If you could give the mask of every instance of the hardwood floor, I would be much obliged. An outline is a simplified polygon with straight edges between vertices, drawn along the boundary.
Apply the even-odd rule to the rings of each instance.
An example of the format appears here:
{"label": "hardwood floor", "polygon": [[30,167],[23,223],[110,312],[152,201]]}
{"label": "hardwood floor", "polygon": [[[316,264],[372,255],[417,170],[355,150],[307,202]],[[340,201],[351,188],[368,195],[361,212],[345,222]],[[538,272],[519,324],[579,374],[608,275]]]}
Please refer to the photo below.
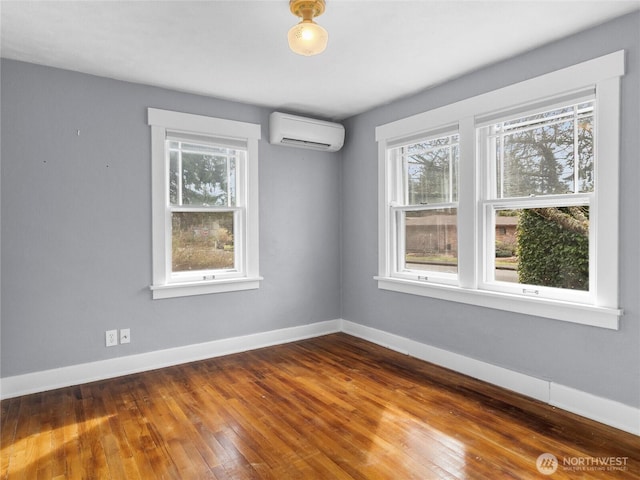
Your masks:
{"label": "hardwood floor", "polygon": [[[595,478],[640,479],[640,438],[553,408],[521,396],[343,334],[336,334],[314,339],[2,401],[0,478],[17,479],[285,479],[404,479]],[[549,477],[540,473],[535,463],[543,452],[557,457],[557,471]],[[614,462],[616,471],[593,463]]]}

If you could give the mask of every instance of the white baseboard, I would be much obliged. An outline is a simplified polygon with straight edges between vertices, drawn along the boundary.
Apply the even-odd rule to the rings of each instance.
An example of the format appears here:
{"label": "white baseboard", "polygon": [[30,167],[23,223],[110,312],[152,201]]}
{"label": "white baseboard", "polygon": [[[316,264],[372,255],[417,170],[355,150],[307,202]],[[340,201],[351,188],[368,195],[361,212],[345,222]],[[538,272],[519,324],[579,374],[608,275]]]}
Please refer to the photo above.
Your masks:
{"label": "white baseboard", "polygon": [[552,405],[560,408],[625,431],[636,435],[640,435],[640,409],[636,408],[562,385],[551,383],[551,397],[549,403]]}
{"label": "white baseboard", "polygon": [[302,326],[288,328],[174,348],[86,363],[9,377],[1,379],[1,398],[3,399],[111,378],[180,364],[210,358],[316,337],[340,331],[341,320],[330,320]]}
{"label": "white baseboard", "polygon": [[549,386],[548,382],[498,366],[483,362],[455,353],[369,327],[342,320],[342,331],[349,334],[422,360],[430,362],[483,381],[515,391],[547,403],[549,399]]}
{"label": "white baseboard", "polygon": [[640,435],[640,409],[552,382],[540,379],[445,350],[431,346],[403,337],[348,321],[341,320],[341,331],[368,341],[470,376],[533,398],[582,416],[636,435]]}
{"label": "white baseboard", "polygon": [[640,436],[640,409],[548,381],[540,379],[383,331],[344,320],[330,320],[312,324],[151,352],[93,362],[3,378],[0,384],[0,398],[4,399],[146,371],[194,361],[256,349],[339,332],[343,332],[362,339],[470,376],[489,383],[517,392],[571,412]]}

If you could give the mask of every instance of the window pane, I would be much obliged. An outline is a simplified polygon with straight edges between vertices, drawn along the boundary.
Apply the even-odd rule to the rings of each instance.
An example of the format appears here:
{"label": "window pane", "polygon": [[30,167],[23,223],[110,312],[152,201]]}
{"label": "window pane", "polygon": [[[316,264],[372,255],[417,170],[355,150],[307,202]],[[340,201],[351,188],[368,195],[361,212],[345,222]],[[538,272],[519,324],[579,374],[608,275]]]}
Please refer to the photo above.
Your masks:
{"label": "window pane", "polygon": [[584,103],[525,117],[494,125],[495,151],[498,197],[503,198],[558,194],[593,191],[593,102]]}
{"label": "window pane", "polygon": [[171,205],[232,206],[236,206],[236,198],[237,158],[245,152],[220,146],[193,144],[175,141],[169,141],[169,199]]}
{"label": "window pane", "polygon": [[536,208],[497,211],[495,215],[495,280],[500,281],[531,285],[589,291],[589,206],[574,206],[572,207],[558,207]]}
{"label": "window pane", "polygon": [[178,161],[179,153],[176,151],[170,151],[170,160],[169,183],[169,196],[170,204],[174,205],[178,204],[179,192],[178,194],[179,184],[179,166]]}
{"label": "window pane", "polygon": [[459,152],[458,147],[458,134],[419,142],[401,148],[403,161],[403,172],[406,188],[405,199],[406,205],[419,205],[443,203],[451,203],[457,201],[457,176]]}
{"label": "window pane", "polygon": [[172,212],[172,272],[179,272],[197,270],[233,269],[235,260],[234,253],[234,212]]}
{"label": "window pane", "polygon": [[457,209],[452,208],[421,211],[400,211],[401,220],[400,224],[404,225],[405,235],[405,270],[424,270],[451,273],[457,273]]}
{"label": "window pane", "polygon": [[578,105],[577,136],[578,134],[577,142],[579,158],[579,193],[592,192],[594,188],[594,128],[593,124],[594,120],[592,104]]}
{"label": "window pane", "polygon": [[206,154],[188,153],[183,151],[182,158],[182,205],[197,205],[224,206],[229,204],[235,185],[229,181],[236,164],[229,156],[213,156]]}

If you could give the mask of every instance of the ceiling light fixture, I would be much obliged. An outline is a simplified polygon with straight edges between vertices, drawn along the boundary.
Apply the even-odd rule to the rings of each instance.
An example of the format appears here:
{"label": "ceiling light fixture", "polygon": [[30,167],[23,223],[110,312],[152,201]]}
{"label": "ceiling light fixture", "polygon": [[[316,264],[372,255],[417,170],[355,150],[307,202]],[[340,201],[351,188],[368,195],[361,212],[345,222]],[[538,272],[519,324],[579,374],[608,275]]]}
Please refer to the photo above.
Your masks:
{"label": "ceiling light fixture", "polygon": [[288,42],[292,51],[298,54],[306,56],[310,56],[318,54],[324,51],[327,45],[328,39],[328,33],[324,28],[314,22],[313,18],[322,14],[325,9],[325,0],[290,0],[290,9],[292,13],[298,17],[302,18],[302,21],[290,29],[288,33]]}

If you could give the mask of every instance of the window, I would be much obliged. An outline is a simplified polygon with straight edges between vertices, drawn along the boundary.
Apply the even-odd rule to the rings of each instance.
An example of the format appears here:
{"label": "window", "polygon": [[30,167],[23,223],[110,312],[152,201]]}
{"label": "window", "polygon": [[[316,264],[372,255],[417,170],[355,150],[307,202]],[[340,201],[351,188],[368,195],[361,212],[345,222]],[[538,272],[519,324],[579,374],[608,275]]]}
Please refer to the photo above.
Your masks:
{"label": "window", "polygon": [[152,130],[153,284],[153,299],[258,288],[260,278],[258,274],[257,142],[260,137],[260,125],[149,108],[147,113]]}
{"label": "window", "polygon": [[615,329],[622,311],[618,308],[618,199],[619,83],[624,71],[624,52],[620,51],[521,83],[378,127],[380,191],[379,196],[379,288]]}
{"label": "window", "polygon": [[393,269],[396,276],[408,278],[437,278],[444,283],[454,283],[457,278],[457,203],[458,135],[456,131],[444,135],[440,134],[390,147],[389,153],[392,169],[398,181],[393,183],[394,187],[391,203],[391,219],[397,240],[397,256],[393,256]]}
{"label": "window", "polygon": [[[488,176],[483,183],[486,187],[482,203],[486,268],[482,284],[483,288],[510,293],[589,303],[591,265],[593,257],[588,245],[594,240],[589,215],[591,205],[596,201],[594,142],[595,110],[594,94],[590,93],[584,98],[555,106],[539,107],[533,112],[511,114],[476,130],[479,141],[478,158]],[[506,225],[510,225],[513,234],[506,236]]]}

